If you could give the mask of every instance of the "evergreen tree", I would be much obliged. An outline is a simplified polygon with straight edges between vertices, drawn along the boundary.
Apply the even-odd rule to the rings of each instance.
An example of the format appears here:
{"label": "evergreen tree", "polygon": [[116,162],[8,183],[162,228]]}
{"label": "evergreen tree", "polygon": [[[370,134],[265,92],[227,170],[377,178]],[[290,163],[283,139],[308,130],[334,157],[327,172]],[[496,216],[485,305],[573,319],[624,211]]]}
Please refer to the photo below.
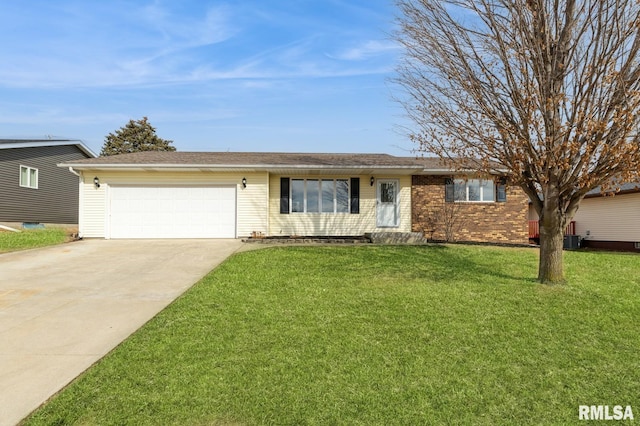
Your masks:
{"label": "evergreen tree", "polygon": [[160,138],[156,134],[156,130],[148,121],[147,116],[140,120],[130,120],[127,125],[106,136],[100,155],[105,156],[144,151],[176,151],[175,147],[171,145],[173,141]]}

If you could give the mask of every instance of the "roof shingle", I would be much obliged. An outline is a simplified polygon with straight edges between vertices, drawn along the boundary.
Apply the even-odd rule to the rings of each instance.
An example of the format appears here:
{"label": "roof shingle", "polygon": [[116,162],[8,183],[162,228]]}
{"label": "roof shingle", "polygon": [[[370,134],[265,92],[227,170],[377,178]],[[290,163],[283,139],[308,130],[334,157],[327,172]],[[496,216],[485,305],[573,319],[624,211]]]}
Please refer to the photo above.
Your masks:
{"label": "roof shingle", "polygon": [[398,157],[385,154],[286,153],[264,152],[185,152],[147,151],[68,162],[68,164],[97,165],[132,165],[200,165],[223,166],[281,166],[356,167],[362,166],[371,167],[382,167],[421,168],[428,164],[435,166],[441,160],[434,158]]}

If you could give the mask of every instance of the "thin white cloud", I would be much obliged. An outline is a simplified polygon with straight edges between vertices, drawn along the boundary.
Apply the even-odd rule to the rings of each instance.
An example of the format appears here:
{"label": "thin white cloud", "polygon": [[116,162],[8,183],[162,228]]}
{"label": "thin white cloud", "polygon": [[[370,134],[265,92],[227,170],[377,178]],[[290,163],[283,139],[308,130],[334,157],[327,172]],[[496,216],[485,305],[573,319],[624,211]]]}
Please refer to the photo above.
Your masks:
{"label": "thin white cloud", "polygon": [[[236,79],[260,80],[341,77],[389,73],[393,66],[387,55],[396,48],[390,43],[372,40],[357,46],[340,48],[354,32],[354,28],[325,27],[309,15],[296,20],[288,8],[264,8],[254,5],[252,10],[246,5],[209,4],[194,2],[187,13],[182,9],[182,3],[156,0],[145,5],[129,2],[90,4],[72,2],[56,8],[55,3],[49,6],[54,24],[51,37],[40,36],[28,46],[19,44],[12,49],[0,46],[0,55],[13,58],[0,69],[0,87],[59,88],[149,87],[170,84],[194,84],[210,81]],[[72,20],[78,27],[72,26],[64,20]],[[326,51],[338,53],[325,55]]]}
{"label": "thin white cloud", "polygon": [[[72,9],[68,3],[52,11],[51,23],[45,23],[44,18],[39,16],[35,21],[42,21],[43,29],[41,34],[30,34],[24,21],[18,28],[23,32],[13,37],[17,42],[0,45],[0,55],[8,59],[0,70],[0,85],[7,87],[90,87],[125,86],[173,81],[189,67],[207,59],[199,57],[193,50],[225,41],[234,36],[238,32],[231,23],[232,19],[228,7],[216,5],[202,10],[202,13],[178,14],[158,3],[135,10],[131,5],[113,4],[113,9],[103,10],[106,6],[93,4],[85,10]],[[7,38],[7,34],[0,28],[0,37]],[[124,10],[114,10],[121,6]],[[19,14],[21,9],[13,12]]]}
{"label": "thin white cloud", "polygon": [[140,9],[140,19],[145,22],[147,27],[163,37],[156,38],[155,44],[161,54],[166,54],[185,49],[209,45],[222,42],[234,36],[238,30],[231,25],[232,17],[232,10],[224,5],[211,6],[204,11],[204,18],[197,14],[193,16],[177,16],[167,6],[163,6],[157,1],[153,4]]}
{"label": "thin white cloud", "polygon": [[98,1],[76,0],[33,0],[26,2],[5,2],[0,18],[0,39],[12,41],[0,44],[0,134],[48,134],[82,138],[94,151],[99,152],[105,136],[130,120],[148,116],[161,137],[173,139],[179,150],[228,148],[254,150],[317,149],[318,143],[328,151],[350,149],[371,150],[378,141],[386,147],[394,138],[385,131],[390,114],[379,106],[389,102],[384,80],[394,68],[394,50],[381,40],[389,32],[390,2],[341,0],[302,1],[278,0],[120,0]]}
{"label": "thin white cloud", "polygon": [[[70,88],[138,88],[183,84],[187,85],[234,79],[248,79],[255,88],[261,80],[343,77],[389,73],[394,66],[388,55],[397,47],[388,42],[370,40],[356,46],[343,47],[344,40],[350,40],[355,28],[343,28],[334,24],[328,26],[310,14],[297,19],[288,13],[290,8],[269,8],[260,3],[249,5],[233,5],[216,2],[191,2],[187,8],[180,2],[156,0],[146,4],[124,1],[88,3],[71,0],[48,4],[48,12],[55,23],[49,38],[44,33],[29,41],[25,30],[24,40],[11,47],[0,45],[0,56],[11,59],[0,66],[0,87],[65,89]],[[15,6],[13,13],[19,14],[21,6]],[[38,23],[44,26],[44,17],[39,16]],[[0,27],[0,37],[8,37]],[[274,37],[272,30],[279,31]]]}
{"label": "thin white cloud", "polygon": [[358,61],[368,59],[379,56],[397,52],[399,51],[399,46],[395,43],[388,41],[369,40],[360,45],[352,47],[334,54],[327,54],[327,56],[335,59],[351,61]]}
{"label": "thin white cloud", "polygon": [[218,120],[227,120],[240,116],[239,112],[230,108],[212,108],[200,109],[191,111],[187,110],[177,110],[164,109],[161,105],[151,110],[146,111],[138,117],[133,113],[120,112],[84,113],[79,113],[71,108],[57,107],[35,107],[29,112],[13,112],[0,106],[0,124],[20,125],[25,126],[37,125],[43,123],[56,123],[56,125],[87,125],[103,123],[120,123],[125,124],[129,119],[140,118],[144,115],[154,119],[152,121],[167,122],[192,122]]}

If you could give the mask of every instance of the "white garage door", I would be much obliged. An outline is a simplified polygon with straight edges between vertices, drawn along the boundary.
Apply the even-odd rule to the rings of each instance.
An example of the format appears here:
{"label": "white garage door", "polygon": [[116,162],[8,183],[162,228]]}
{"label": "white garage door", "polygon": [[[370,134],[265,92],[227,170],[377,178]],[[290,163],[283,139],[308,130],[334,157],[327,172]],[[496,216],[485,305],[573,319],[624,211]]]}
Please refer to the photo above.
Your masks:
{"label": "white garage door", "polygon": [[235,238],[236,210],[236,187],[218,186],[214,187],[194,186],[111,186],[110,190],[109,223],[110,238]]}

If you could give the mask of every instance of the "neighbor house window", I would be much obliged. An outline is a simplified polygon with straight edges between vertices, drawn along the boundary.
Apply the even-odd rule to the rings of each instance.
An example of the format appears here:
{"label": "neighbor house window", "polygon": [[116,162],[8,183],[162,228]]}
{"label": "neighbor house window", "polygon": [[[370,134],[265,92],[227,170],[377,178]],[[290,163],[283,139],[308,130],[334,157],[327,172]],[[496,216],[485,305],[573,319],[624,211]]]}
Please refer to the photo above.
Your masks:
{"label": "neighbor house window", "polygon": [[19,182],[20,186],[25,187],[36,189],[38,188],[38,169],[20,165],[20,180]]}
{"label": "neighbor house window", "polygon": [[348,179],[291,179],[291,212],[296,213],[350,213],[350,195],[349,191],[350,187]]}
{"label": "neighbor house window", "polygon": [[503,203],[507,201],[507,180],[504,176],[495,181],[491,180],[467,179],[459,179],[447,178],[445,181],[445,202],[494,202]]}

